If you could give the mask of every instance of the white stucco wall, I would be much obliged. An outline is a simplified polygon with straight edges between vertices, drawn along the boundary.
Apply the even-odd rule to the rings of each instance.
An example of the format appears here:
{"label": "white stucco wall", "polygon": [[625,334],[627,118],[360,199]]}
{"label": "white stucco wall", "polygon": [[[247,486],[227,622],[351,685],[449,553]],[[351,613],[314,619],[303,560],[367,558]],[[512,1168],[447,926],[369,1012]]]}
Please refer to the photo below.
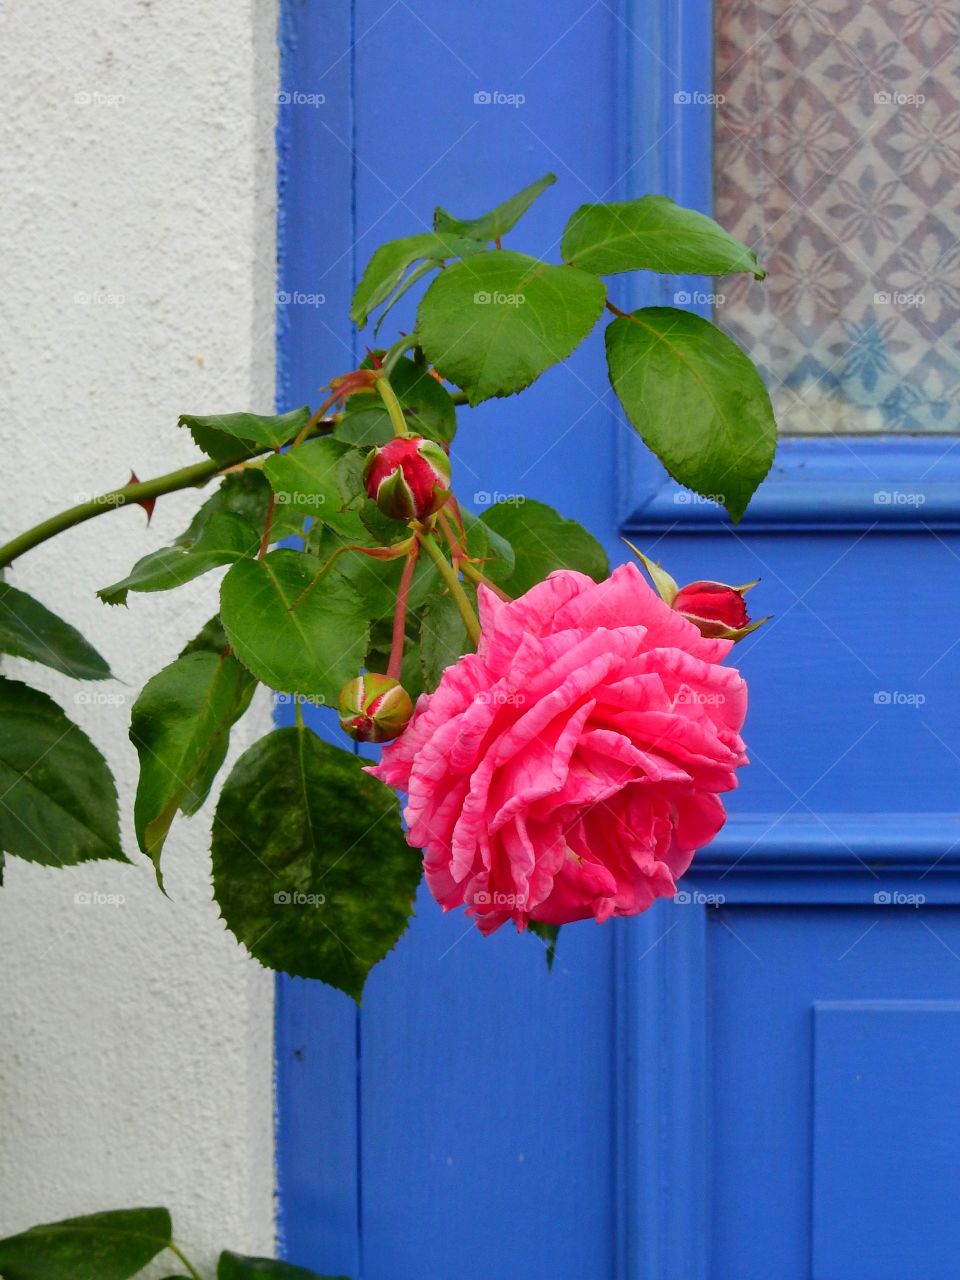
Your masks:
{"label": "white stucco wall", "polygon": [[[0,10],[0,182],[5,210],[0,223],[0,434],[4,463],[0,534],[4,539],[75,499],[125,482],[132,467],[143,479],[198,459],[188,436],[176,428],[177,413],[272,405],[274,233],[275,0],[5,0]],[[77,625],[111,662],[117,682],[80,686],[26,662],[7,662],[4,669],[57,694],[107,756],[118,778],[129,866],[95,863],[71,870],[43,869],[9,859],[0,907],[0,1234],[70,1214],[137,1204],[167,1204],[183,1247],[207,1264],[219,1246],[269,1253],[273,1246],[272,978],[239,950],[211,903],[207,849],[211,804],[193,821],[177,819],[165,853],[166,900],[136,847],[131,822],[137,758],[127,738],[130,702],[146,678],[169,661],[216,608],[217,574],[167,595],[133,596],[128,609],[111,609],[95,600],[94,590],[124,574],[134,559],[180,532],[198,499],[181,493],[159,502],[151,528],[138,508],[107,514],[28,554],[9,577]],[[230,761],[269,725],[269,706],[262,699],[234,738]],[[76,893],[122,894],[123,905],[76,905]]]}

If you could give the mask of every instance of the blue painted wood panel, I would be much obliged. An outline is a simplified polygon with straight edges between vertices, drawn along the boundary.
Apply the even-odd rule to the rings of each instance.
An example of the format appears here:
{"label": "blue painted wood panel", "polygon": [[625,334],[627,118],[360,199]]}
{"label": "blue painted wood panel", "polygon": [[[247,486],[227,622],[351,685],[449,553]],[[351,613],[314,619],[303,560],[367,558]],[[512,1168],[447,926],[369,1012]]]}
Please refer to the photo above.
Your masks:
{"label": "blue painted wood panel", "polygon": [[[567,928],[552,978],[536,941],[502,933],[487,941],[421,894],[411,931],[371,977],[362,1012],[320,985],[280,980],[277,1021],[278,1139],[282,1244],[291,1261],[364,1279],[732,1280],[942,1275],[957,1241],[941,1195],[957,1110],[953,1001],[960,1000],[960,651],[952,587],[960,560],[959,453],[948,440],[790,441],[740,529],[678,491],[626,427],[607,389],[600,332],[523,396],[464,411],[453,455],[460,492],[477,507],[496,492],[548,500],[589,526],[619,561],[621,532],[630,531],[679,578],[763,579],[752,600],[775,619],[736,650],[751,689],[750,758],[723,834],[699,859],[681,898],[634,920]],[[279,303],[279,399],[284,407],[317,398],[317,384],[352,365],[364,344],[344,321],[353,281],[382,239],[427,229],[434,202],[469,216],[552,168],[560,178],[510,239],[515,247],[556,260],[564,216],[579,202],[662,191],[709,212],[711,109],[677,104],[678,91],[710,88],[710,11],[705,3],[532,4],[289,0],[284,7],[280,295],[325,295],[324,304]],[[611,280],[611,294],[622,306],[662,300],[697,281]],[[895,1192],[903,1221],[926,1223],[912,1270],[905,1236],[873,1248]],[[893,1119],[899,1165],[870,1119],[877,1106]],[[389,333],[412,324],[413,298],[388,320]],[[493,92],[524,98],[518,105],[473,100]],[[845,1200],[838,1189],[846,1168],[859,1181]],[[296,104],[296,93],[325,96],[322,107]],[[908,1099],[902,1082],[913,1074],[923,1098]],[[893,492],[921,495],[923,502],[884,501]],[[871,1085],[850,1085],[862,1063]]]}
{"label": "blue painted wood panel", "polygon": [[[858,1275],[876,1280],[898,1280],[905,1275],[921,1273],[929,1280],[953,1280],[960,1255],[960,1218],[956,1213],[956,1185],[960,1164],[960,1103],[956,1067],[960,1054],[960,1000],[882,1000],[818,1002],[814,1007],[814,1067],[813,1280],[851,1280]],[[897,950],[910,943],[910,924],[897,932]],[[942,931],[957,936],[954,927]]]}

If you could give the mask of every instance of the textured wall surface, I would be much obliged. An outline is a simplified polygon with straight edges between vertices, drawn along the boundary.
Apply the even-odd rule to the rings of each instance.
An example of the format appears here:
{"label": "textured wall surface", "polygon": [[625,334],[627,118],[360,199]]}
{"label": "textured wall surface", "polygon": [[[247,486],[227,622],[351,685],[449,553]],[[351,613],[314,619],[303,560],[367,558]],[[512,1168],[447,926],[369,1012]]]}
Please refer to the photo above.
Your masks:
{"label": "textured wall surface", "polygon": [[[144,479],[198,459],[189,437],[175,428],[178,412],[250,407],[268,412],[273,398],[275,0],[80,0],[70,5],[7,0],[0,9],[0,185],[4,192],[0,305],[0,430],[5,468],[0,533],[5,538],[82,496],[125,482],[132,467]],[[167,595],[133,596],[128,609],[100,605],[93,591],[123,575],[136,558],[180,533],[198,500],[193,493],[161,499],[150,528],[141,509],[111,512],[28,554],[8,576],[80,627],[119,677],[108,684],[73,684],[29,663],[9,662],[5,669],[63,697],[67,709],[106,754],[118,777],[129,866],[95,863],[65,871],[9,860],[0,911],[0,1233],[72,1213],[133,1204],[169,1204],[181,1243],[205,1261],[219,1245],[266,1253],[273,1242],[272,981],[226,933],[210,895],[207,844],[211,809],[174,825],[165,856],[167,901],[135,844],[131,823],[137,757],[127,739],[130,704],[145,679],[171,659],[216,608],[217,573]],[[228,763],[269,724],[269,705],[259,700],[235,736]],[[120,902],[77,903],[84,893],[119,897]]]}

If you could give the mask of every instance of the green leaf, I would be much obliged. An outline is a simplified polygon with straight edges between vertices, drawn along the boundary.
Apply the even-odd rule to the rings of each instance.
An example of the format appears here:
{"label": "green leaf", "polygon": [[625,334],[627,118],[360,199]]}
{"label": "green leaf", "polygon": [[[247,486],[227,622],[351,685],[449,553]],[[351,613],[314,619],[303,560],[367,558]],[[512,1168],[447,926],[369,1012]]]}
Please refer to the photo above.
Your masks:
{"label": "green leaf", "polygon": [[69,720],[52,698],[17,681],[0,678],[0,846],[4,852],[46,865],[71,865],[96,858],[127,861],[120,845],[116,788],[106,762],[85,734]]}
{"label": "green leaf", "polygon": [[610,380],[633,426],[677,482],[725,506],[735,522],[742,516],[752,495],[771,467],[776,445],[776,424],[769,396],[754,365],[734,342],[709,322],[689,312],[668,308],[646,308],[614,321],[605,332]]}
{"label": "green leaf", "polygon": [[393,308],[415,283],[438,268],[437,262],[428,260],[421,263],[407,274],[402,281],[387,300],[373,328],[374,341],[378,338],[382,325]]}
{"label": "green leaf", "polygon": [[[390,382],[404,412],[409,431],[447,445],[454,437],[457,425],[455,405],[450,395],[440,382],[425,368],[408,359],[400,359],[390,377]],[[349,397],[345,414],[335,428],[336,438],[352,444],[369,447],[387,442],[394,434],[388,411],[377,393],[362,392]]]}
{"label": "green leaf", "polygon": [[169,547],[161,548],[141,558],[125,578],[96,592],[107,604],[125,604],[129,591],[147,592],[173,589],[211,570],[257,553],[267,509],[270,487],[264,475],[258,470],[249,470],[225,477],[218,489],[201,507],[186,530]]}
{"label": "green leaf", "polygon": [[[423,679],[426,690],[431,693],[437,686],[444,670],[473,648],[462,619],[455,603],[450,595],[437,593],[431,596],[422,610],[419,652]],[[469,596],[474,594],[469,584],[464,584]]]}
{"label": "green leaf", "polygon": [[0,582],[0,652],[35,661],[76,678],[96,680],[109,678],[111,674],[108,664],[75,628],[58,617],[29,595],[5,582]]}
{"label": "green leaf", "polygon": [[248,707],[257,682],[236,659],[229,655],[197,651],[176,659],[148,682],[133,707],[130,736],[140,758],[140,774],[133,817],[140,849],[152,859],[160,881],[159,860],[165,840],[177,810],[189,816],[201,807],[226,754],[230,729]]}
{"label": "green leaf", "polygon": [[217,1280],[249,1280],[256,1277],[265,1277],[269,1280],[349,1280],[345,1277],[324,1277],[315,1272],[280,1261],[263,1258],[245,1256],[225,1251],[220,1256],[217,1273]]}
{"label": "green leaf", "polygon": [[263,1258],[245,1256],[225,1251],[220,1256],[217,1273],[217,1280],[250,1280],[255,1277],[265,1277],[269,1280],[349,1280],[345,1277],[324,1277],[314,1272],[280,1261]]}
{"label": "green leaf", "polygon": [[337,468],[348,446],[334,439],[324,438],[305,442],[289,452],[270,457],[264,465],[264,472],[274,491],[278,506],[304,517],[309,516],[326,524],[342,523],[343,502],[337,484]]}
{"label": "green leaf", "polygon": [[420,303],[416,328],[424,353],[445,378],[464,389],[472,406],[490,397],[513,394],[533,382],[546,368],[565,359],[592,329],[605,305],[605,288],[596,276],[571,267],[550,265],[521,253],[502,251],[459,262],[435,279]]}
{"label": "green leaf", "polygon": [[5,1280],[126,1280],[140,1271],[171,1243],[171,1222],[169,1212],[161,1207],[109,1211],[33,1227],[27,1231],[0,1241],[0,1272]]}
{"label": "green leaf", "polygon": [[215,461],[228,462],[242,457],[245,451],[254,452],[271,448],[276,449],[293,440],[310,420],[311,411],[309,406],[303,406],[285,414],[264,416],[245,412],[203,416],[181,415],[177,425],[187,426],[197,446]]}
{"label": "green leaf", "polygon": [[264,559],[240,561],[227,573],[221,588],[221,619],[237,657],[255,676],[279,692],[305,694],[334,706],[340,687],[360,670],[369,640],[366,608],[360,596],[334,566],[322,574],[318,558],[306,553],[281,548],[268,554]]}
{"label": "green leaf", "polygon": [[496,503],[481,516],[482,521],[512,545],[516,560],[514,572],[507,574],[496,560],[483,568],[486,575],[499,584],[506,585],[511,595],[519,596],[557,569],[575,569],[599,581],[609,576],[609,563],[601,544],[577,522],[563,518],[550,506],[528,499],[521,503]]}
{"label": "green leaf", "polygon": [[364,394],[351,396],[343,416],[334,428],[334,437],[344,443],[366,449],[387,443],[394,435],[393,426],[385,406],[379,398]]}
{"label": "green leaf", "polygon": [[473,239],[432,232],[414,235],[382,244],[373,254],[357,286],[351,306],[350,317],[360,329],[365,326],[371,312],[398,287],[406,270],[415,262],[426,260],[438,266],[444,260],[478,252],[479,247]]}
{"label": "green leaf", "polygon": [[215,897],[228,928],[262,964],[297,976],[319,978],[359,1000],[369,969],[389,952],[406,929],[421,868],[419,856],[407,846],[400,828],[398,804],[392,792],[362,772],[360,758],[326,744],[306,728],[286,728],[269,734],[243,754],[223,787],[214,822],[212,848]]}
{"label": "green leaf", "polygon": [[766,274],[759,265],[755,253],[728,233],[712,219],[694,210],[678,205],[668,197],[656,195],[623,202],[582,205],[570,218],[561,241],[561,252],[565,262],[602,275],[644,269],[670,274],[698,274],[715,276],[736,272],[748,272],[762,280]]}
{"label": "green leaf", "polygon": [[561,926],[542,923],[531,919],[528,923],[528,930],[539,939],[545,948],[545,957],[548,971],[552,972],[553,965],[556,957],[556,949]]}
{"label": "green leaf", "polygon": [[180,657],[197,652],[211,652],[219,655],[230,645],[218,613],[204,625],[201,630],[180,652]]}
{"label": "green leaf", "polygon": [[435,231],[472,237],[477,240],[487,242],[499,239],[514,226],[541,194],[558,180],[553,173],[548,173],[543,177],[529,185],[487,213],[472,219],[457,219],[439,207],[435,209],[433,222]]}

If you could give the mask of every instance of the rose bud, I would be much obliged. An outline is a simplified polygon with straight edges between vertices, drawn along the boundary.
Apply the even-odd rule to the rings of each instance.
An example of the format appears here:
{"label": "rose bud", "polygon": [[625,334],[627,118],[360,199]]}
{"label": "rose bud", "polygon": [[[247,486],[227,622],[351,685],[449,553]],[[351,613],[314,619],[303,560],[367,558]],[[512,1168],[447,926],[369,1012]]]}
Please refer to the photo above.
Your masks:
{"label": "rose bud", "polygon": [[746,591],[756,585],[756,581],[740,586],[731,586],[713,581],[699,580],[680,588],[673,600],[672,607],[697,626],[704,637],[738,639],[756,628],[761,622],[751,623],[744,598]]}
{"label": "rose bud", "polygon": [[416,436],[399,436],[370,452],[364,468],[363,479],[367,493],[387,516],[398,520],[421,519],[434,513],[447,501],[450,492],[451,472],[449,460],[443,448],[433,441]]}
{"label": "rose bud", "polygon": [[413,714],[413,704],[408,694],[396,679],[377,673],[367,673],[350,680],[341,690],[337,701],[341,727],[353,739],[362,742],[381,743],[393,740],[402,732]]}
{"label": "rose bud", "polygon": [[624,539],[627,545],[639,558],[648,572],[658,593],[665,602],[696,626],[705,638],[738,641],[764,623],[767,618],[751,622],[744,599],[746,592],[756,586],[759,579],[739,586],[733,586],[709,580],[698,580],[680,588],[675,581],[658,563],[653,561]]}

